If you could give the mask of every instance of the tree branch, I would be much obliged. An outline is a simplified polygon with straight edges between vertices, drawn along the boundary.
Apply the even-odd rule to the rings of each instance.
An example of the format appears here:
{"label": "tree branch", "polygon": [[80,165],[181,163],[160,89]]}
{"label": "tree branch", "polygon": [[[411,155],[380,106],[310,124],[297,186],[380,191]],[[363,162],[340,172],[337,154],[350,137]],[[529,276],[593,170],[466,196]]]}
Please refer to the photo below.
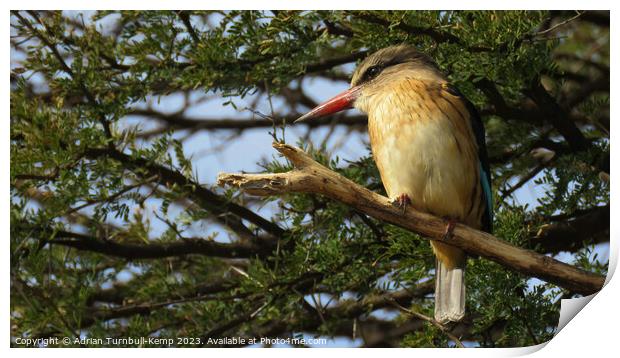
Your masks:
{"label": "tree branch", "polygon": [[532,99],[538,106],[543,114],[547,119],[560,133],[566,140],[573,151],[580,151],[589,148],[588,141],[578,127],[571,119],[568,114],[555,100],[547,91],[539,80],[535,80],[529,89],[523,92]]}
{"label": "tree branch", "polygon": [[184,24],[193,41],[196,45],[200,45],[200,38],[194,29],[191,23],[190,17],[192,12],[179,10],[177,14]]}
{"label": "tree branch", "polygon": [[368,51],[359,51],[353,53],[339,56],[327,59],[322,59],[315,63],[309,64],[305,66],[305,73],[310,73],[319,72],[332,69],[337,66],[356,61],[360,59],[364,58],[368,55]]}
{"label": "tree branch", "polygon": [[108,157],[118,161],[127,167],[145,169],[151,175],[158,175],[164,182],[175,183],[182,187],[191,188],[194,197],[201,206],[213,213],[216,220],[229,227],[241,237],[249,240],[253,239],[255,235],[241,222],[241,218],[249,221],[275,237],[280,237],[286,232],[281,227],[246,208],[231,202],[178,172],[143,158],[136,158],[115,149],[105,148],[88,148],[85,153],[86,157],[93,159],[104,157]]}
{"label": "tree branch", "polygon": [[599,275],[593,274],[532,251],[516,247],[489,234],[460,224],[456,225],[450,238],[444,238],[447,221],[429,214],[419,212],[410,208],[404,213],[392,204],[390,200],[359,185],[319,164],[300,149],[284,144],[274,142],[274,148],[288,158],[296,168],[290,172],[274,174],[229,174],[223,173],[218,176],[218,184],[238,187],[250,194],[262,196],[289,193],[306,193],[321,194],[350,206],[359,211],[376,218],[418,233],[424,237],[456,246],[466,251],[492,260],[502,265],[524,274],[534,276],[570,290],[583,294],[593,294],[602,288],[605,278]]}
{"label": "tree branch", "polygon": [[[199,118],[195,119],[189,118],[179,113],[167,114],[149,109],[137,109],[130,112],[128,115],[152,118],[164,123],[167,127],[155,129],[151,131],[142,133],[141,136],[149,136],[161,134],[171,129],[206,130],[235,130],[242,131],[247,129],[264,128],[268,128],[273,126],[273,121],[269,119],[258,118],[254,119],[247,119],[225,118],[218,119],[214,118]],[[319,118],[315,120],[302,123],[295,125],[305,125],[312,128],[336,123],[340,125],[366,125],[367,121],[366,116],[360,115],[355,115],[351,116],[335,116]],[[293,125],[293,122],[300,116],[296,115],[288,115],[278,119],[283,121],[288,125]]]}
{"label": "tree branch", "polygon": [[573,252],[582,248],[587,244],[596,244],[605,242],[609,242],[610,212],[610,205],[596,207],[578,216],[562,220],[561,216],[558,221],[541,226],[530,240],[529,243],[532,248],[538,246],[547,252],[556,253],[563,251],[569,251]]}
{"label": "tree branch", "polygon": [[610,20],[610,10],[604,10],[602,11],[587,11],[581,18],[581,20],[589,22],[598,26],[605,27],[609,28]]}
{"label": "tree branch", "polygon": [[235,258],[242,258],[258,256],[269,254],[273,248],[271,245],[262,245],[246,241],[231,243],[223,243],[197,238],[190,238],[178,241],[167,243],[137,244],[133,243],[120,243],[109,240],[104,240],[74,232],[60,231],[55,236],[50,243],[103,254],[132,260],[143,259],[153,259],[193,254],[206,255],[214,257]]}

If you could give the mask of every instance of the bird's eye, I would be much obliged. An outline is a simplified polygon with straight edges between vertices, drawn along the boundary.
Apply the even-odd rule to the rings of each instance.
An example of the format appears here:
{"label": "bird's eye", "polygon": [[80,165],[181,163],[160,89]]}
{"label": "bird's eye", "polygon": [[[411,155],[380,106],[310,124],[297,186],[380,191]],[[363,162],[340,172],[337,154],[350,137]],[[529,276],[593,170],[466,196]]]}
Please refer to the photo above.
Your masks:
{"label": "bird's eye", "polygon": [[365,74],[365,80],[370,80],[377,76],[381,71],[383,69],[379,66],[373,66],[369,68],[368,68]]}

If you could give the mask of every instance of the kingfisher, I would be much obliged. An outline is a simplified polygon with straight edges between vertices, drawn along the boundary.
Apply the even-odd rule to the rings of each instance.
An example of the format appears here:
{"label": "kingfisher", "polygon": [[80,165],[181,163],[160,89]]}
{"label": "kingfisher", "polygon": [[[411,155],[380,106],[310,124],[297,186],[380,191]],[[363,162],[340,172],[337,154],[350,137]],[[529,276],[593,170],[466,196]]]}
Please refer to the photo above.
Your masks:
{"label": "kingfisher", "polygon": [[[353,73],[350,88],[314,108],[296,121],[326,116],[350,108],[356,108],[368,115],[368,130],[372,153],[380,174],[383,185],[392,202],[406,211],[407,206],[448,219],[445,235],[447,240],[456,222],[491,233],[493,220],[491,180],[486,148],[484,126],[473,104],[453,85],[430,57],[410,45],[397,45],[378,50],[361,62]],[[463,250],[445,243],[431,240],[432,249],[436,257],[434,319],[443,324],[461,321],[465,315],[466,290],[464,276],[467,256]]]}

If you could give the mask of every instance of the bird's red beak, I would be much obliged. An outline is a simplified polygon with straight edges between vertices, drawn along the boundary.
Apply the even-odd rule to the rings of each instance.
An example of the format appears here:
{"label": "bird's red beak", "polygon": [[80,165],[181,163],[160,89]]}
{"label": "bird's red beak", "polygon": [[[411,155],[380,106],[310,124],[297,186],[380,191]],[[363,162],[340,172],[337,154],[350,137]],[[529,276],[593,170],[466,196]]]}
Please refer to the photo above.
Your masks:
{"label": "bird's red beak", "polygon": [[295,123],[309,119],[326,116],[343,110],[353,108],[353,104],[360,94],[360,86],[355,86],[343,92],[324,102],[296,120]]}

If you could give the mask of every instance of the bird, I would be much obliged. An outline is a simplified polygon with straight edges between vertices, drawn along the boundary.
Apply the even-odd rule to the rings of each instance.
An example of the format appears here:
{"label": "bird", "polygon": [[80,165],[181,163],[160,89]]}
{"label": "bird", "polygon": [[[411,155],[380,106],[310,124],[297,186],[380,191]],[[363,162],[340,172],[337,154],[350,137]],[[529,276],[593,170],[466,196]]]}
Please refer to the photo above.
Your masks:
{"label": "bird", "polygon": [[[371,151],[386,192],[393,204],[405,209],[409,207],[445,218],[448,222],[444,238],[449,239],[456,222],[491,233],[493,220],[493,203],[490,172],[486,147],[484,125],[475,107],[449,80],[432,58],[411,45],[401,44],[380,49],[367,57],[357,66],[352,76],[350,88],[317,106],[299,118],[296,122],[329,115],[346,109],[355,108],[368,115],[368,129]],[[467,257],[463,250],[443,242],[431,240],[431,246],[436,258],[434,320],[443,324],[461,321],[465,315],[466,292],[464,275]]]}

